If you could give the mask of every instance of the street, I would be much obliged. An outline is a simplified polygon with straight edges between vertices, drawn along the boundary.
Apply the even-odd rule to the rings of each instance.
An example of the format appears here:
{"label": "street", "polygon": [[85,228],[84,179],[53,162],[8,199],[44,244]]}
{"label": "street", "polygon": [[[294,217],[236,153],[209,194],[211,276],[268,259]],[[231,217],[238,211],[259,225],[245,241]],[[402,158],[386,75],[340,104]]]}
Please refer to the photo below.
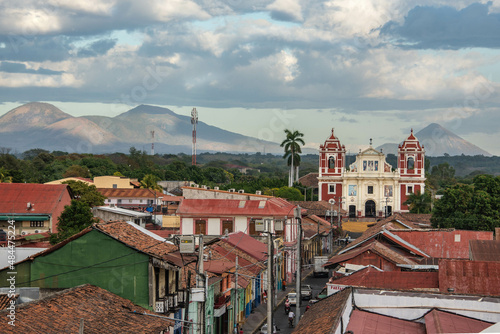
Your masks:
{"label": "street", "polygon": [[[288,316],[285,312],[284,307],[284,302],[279,305],[277,309],[274,313],[274,322],[279,329],[280,329],[279,334],[285,334],[292,333],[293,329],[289,327],[288,320]],[[325,286],[328,280],[328,278],[323,277],[319,278],[315,278],[311,275],[305,279],[302,284],[307,284],[311,286],[312,290],[312,295],[314,299]],[[301,300],[301,315],[303,315],[306,307],[310,301],[307,300]],[[296,307],[292,305],[292,311],[296,314]]]}

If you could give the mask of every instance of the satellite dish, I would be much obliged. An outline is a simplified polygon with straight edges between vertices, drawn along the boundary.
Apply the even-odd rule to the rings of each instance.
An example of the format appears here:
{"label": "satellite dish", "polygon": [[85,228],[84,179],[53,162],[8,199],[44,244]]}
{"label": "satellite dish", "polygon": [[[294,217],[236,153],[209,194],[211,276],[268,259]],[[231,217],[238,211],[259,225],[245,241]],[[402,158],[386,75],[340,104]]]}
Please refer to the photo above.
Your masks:
{"label": "satellite dish", "polygon": [[335,204],[335,200],[333,198],[329,200],[330,205],[331,204]]}

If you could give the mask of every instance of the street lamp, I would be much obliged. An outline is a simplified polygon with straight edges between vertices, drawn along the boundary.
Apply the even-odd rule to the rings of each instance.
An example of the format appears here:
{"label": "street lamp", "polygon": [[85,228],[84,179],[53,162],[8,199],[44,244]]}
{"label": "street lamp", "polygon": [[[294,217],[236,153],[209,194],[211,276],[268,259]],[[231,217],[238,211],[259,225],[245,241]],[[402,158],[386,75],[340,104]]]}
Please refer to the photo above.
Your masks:
{"label": "street lamp", "polygon": [[330,217],[331,217],[330,221],[332,228],[333,226],[333,207],[335,203],[335,199],[331,198],[329,201],[329,202],[331,205]]}

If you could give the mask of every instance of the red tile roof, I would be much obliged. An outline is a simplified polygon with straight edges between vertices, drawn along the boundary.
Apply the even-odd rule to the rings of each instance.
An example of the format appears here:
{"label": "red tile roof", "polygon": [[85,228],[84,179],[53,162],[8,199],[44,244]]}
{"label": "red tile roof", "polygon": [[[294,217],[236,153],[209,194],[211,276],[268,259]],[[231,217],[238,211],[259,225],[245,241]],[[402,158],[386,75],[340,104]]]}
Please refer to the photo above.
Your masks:
{"label": "red tile roof", "polygon": [[439,289],[438,272],[416,272],[380,271],[372,267],[367,267],[351,274],[351,275],[331,281],[331,283],[347,286],[384,289],[405,290],[422,290],[435,289],[436,291]]}
{"label": "red tile roof", "polygon": [[482,261],[477,261],[450,259],[443,259],[439,261],[439,288],[441,292],[450,292],[464,294],[474,294],[481,295],[500,296],[500,262]]}
{"label": "red tile roof", "polygon": [[355,309],[352,313],[346,329],[346,333],[350,331],[353,333],[374,334],[391,334],[395,333],[416,334],[426,334],[425,325],[421,323],[404,320],[368,312],[362,311]]}
{"label": "red tile roof", "polygon": [[[309,215],[302,218],[302,227],[305,238],[310,238],[319,233],[328,234],[331,229],[331,223],[315,215]],[[337,229],[337,225],[332,228]]]}
{"label": "red tile roof", "polygon": [[[174,325],[174,321],[156,317],[153,312],[134,304],[130,301],[98,287],[90,285],[83,285],[57,293],[41,300],[17,305],[15,315],[15,326],[10,326],[5,323],[2,327],[2,333],[78,333],[81,323],[84,328],[84,333],[158,333]],[[7,309],[0,312],[1,318],[6,319]]]}
{"label": "red tile roof", "polygon": [[[64,198],[63,196],[65,192],[68,193],[68,186],[60,184],[42,184],[20,183],[0,183],[0,213],[35,215],[40,214],[51,214],[55,211],[57,206]],[[32,208],[28,210],[27,207],[27,203],[32,203]],[[68,205],[70,204],[68,200]]]}
{"label": "red tile roof", "polygon": [[448,229],[446,230],[432,230],[404,230],[390,231],[394,234],[405,240],[423,251],[431,257],[442,258],[469,259],[469,240],[493,240],[493,232],[489,231],[472,231]]}
{"label": "red tile roof", "polygon": [[97,190],[103,195],[108,198],[145,198],[154,199],[154,193],[156,193],[156,198],[169,196],[157,191],[155,192],[151,190],[144,188],[121,189],[119,188],[98,188]]}
{"label": "red tile roof", "polygon": [[493,324],[488,322],[487,322],[439,310],[433,309],[424,316],[427,334],[450,333],[479,333]]}
{"label": "red tile roof", "polygon": [[303,186],[310,187],[318,188],[318,181],[319,173],[310,173],[303,176],[298,179],[298,182],[302,184]]}
{"label": "red tile roof", "polygon": [[500,240],[470,240],[469,244],[470,250],[470,254],[469,259],[475,261],[495,261],[500,262]]}
{"label": "red tile roof", "polygon": [[293,332],[294,334],[329,333],[335,333],[348,300],[351,296],[352,290],[351,288],[347,288],[323,299],[312,305],[310,309],[306,312],[304,314],[297,326]]}
{"label": "red tile roof", "polygon": [[[201,216],[205,217],[216,216],[233,216],[237,215],[244,216],[260,217],[277,216],[282,217],[289,216],[293,216],[293,209],[295,206],[283,200],[276,198],[272,198],[268,200],[243,200],[221,199],[184,199],[179,206],[177,212],[179,215],[190,216]],[[263,207],[258,208],[262,201]]]}
{"label": "red tile roof", "polygon": [[16,301],[16,300],[19,296],[18,294],[14,296],[9,297],[9,294],[0,294],[0,310],[4,310],[6,308],[11,305],[11,301]]}

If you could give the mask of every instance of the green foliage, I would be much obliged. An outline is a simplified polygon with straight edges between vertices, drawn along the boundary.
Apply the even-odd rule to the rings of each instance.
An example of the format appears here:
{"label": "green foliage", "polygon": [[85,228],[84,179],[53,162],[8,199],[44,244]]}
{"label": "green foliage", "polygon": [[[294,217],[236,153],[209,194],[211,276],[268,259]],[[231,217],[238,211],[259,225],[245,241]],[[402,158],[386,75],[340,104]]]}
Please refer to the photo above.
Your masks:
{"label": "green foliage", "polygon": [[491,231],[500,226],[500,176],[495,177],[487,175],[479,175],[475,177],[472,185],[458,184],[445,190],[442,199],[436,201],[432,213],[431,221],[434,227],[463,229],[470,230],[484,230]]}
{"label": "green foliage", "polygon": [[141,184],[141,188],[146,188],[152,190],[162,191],[162,187],[156,183],[161,180],[156,176],[151,174],[146,174],[142,180],[140,182]]}
{"label": "green foliage", "polygon": [[75,177],[90,178],[91,176],[90,171],[85,167],[78,165],[72,165],[63,173],[63,177],[66,178],[71,177]]}
{"label": "green foliage", "polygon": [[[285,154],[284,154],[283,158],[286,159],[289,166],[300,166],[300,153],[302,153],[300,145],[305,145],[305,141],[301,138],[305,135],[304,134],[296,130],[293,132],[287,129],[284,130],[286,137],[280,145],[282,147],[284,147]],[[292,162],[292,157],[293,159],[293,165]]]}
{"label": "green foliage", "polygon": [[64,240],[76,234],[94,223],[98,223],[98,219],[93,217],[90,207],[82,201],[72,200],[70,205],[65,207],[58,220],[58,234],[51,234],[50,240],[51,244],[55,244]]}
{"label": "green foliage", "polygon": [[291,187],[284,186],[279,188],[265,189],[264,191],[264,195],[273,196],[283,198],[292,201],[299,201],[303,200],[303,194],[298,189]]}
{"label": "green foliage", "polygon": [[412,193],[409,195],[407,200],[402,204],[407,205],[408,205],[410,209],[410,213],[422,214],[426,214],[431,212],[431,197],[430,193],[426,192],[422,193]]}
{"label": "green foliage", "polygon": [[68,184],[74,199],[84,203],[89,207],[100,206],[104,205],[104,201],[106,197],[100,193],[94,185],[90,185],[90,186],[86,183],[79,181],[70,180],[62,183],[64,184]]}

